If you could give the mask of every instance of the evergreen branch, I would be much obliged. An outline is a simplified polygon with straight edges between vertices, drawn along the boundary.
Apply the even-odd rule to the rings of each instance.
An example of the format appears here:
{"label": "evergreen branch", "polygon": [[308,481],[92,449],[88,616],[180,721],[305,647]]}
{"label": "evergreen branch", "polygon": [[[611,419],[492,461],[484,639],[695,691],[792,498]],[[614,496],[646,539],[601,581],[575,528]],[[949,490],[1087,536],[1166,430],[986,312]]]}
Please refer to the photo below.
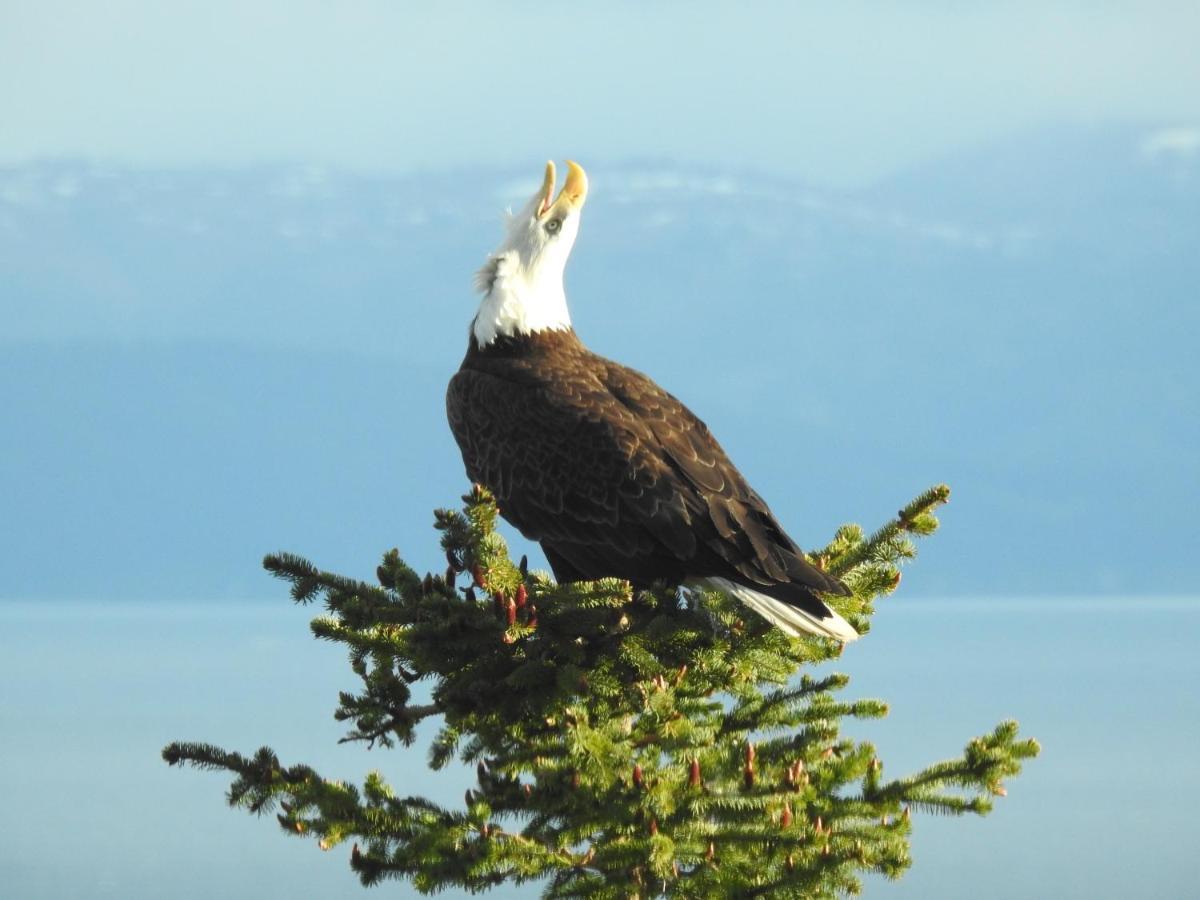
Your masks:
{"label": "evergreen branch", "polygon": [[950,491],[948,486],[941,484],[928,489],[900,510],[896,518],[886,524],[868,538],[850,544],[846,539],[844,549],[837,542],[829,548],[829,561],[826,566],[830,572],[839,576],[868,560],[893,564],[901,559],[911,558],[915,551],[906,534],[925,536],[933,533],[939,524],[932,510],[949,501]]}
{"label": "evergreen branch", "polygon": [[[960,814],[966,812],[985,813],[991,809],[991,801],[985,794],[1004,795],[1003,778],[1017,775],[1021,770],[1023,761],[1037,756],[1041,748],[1035,740],[1017,741],[1018,725],[1012,720],[1000,724],[991,734],[974,739],[967,745],[961,758],[934,764],[915,774],[869,789],[869,800],[902,802],[930,810]],[[938,792],[947,786],[978,792],[974,797],[967,798]]]}
{"label": "evergreen branch", "polygon": [[441,712],[435,703],[418,706],[403,706],[392,709],[387,716],[380,716],[374,704],[343,693],[341,705],[335,713],[335,719],[340,721],[351,718],[357,719],[358,728],[339,739],[339,743],[365,741],[371,748],[378,740],[385,748],[393,745],[392,735],[398,736],[406,746],[411,744],[415,738],[414,730],[419,721]]}

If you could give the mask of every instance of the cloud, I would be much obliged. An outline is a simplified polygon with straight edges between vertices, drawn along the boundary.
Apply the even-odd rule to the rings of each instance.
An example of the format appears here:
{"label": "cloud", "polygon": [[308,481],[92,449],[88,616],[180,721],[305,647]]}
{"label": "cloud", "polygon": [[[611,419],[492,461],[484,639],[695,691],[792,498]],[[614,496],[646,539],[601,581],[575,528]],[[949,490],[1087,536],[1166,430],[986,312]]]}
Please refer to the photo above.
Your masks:
{"label": "cloud", "polygon": [[1139,150],[1144,157],[1152,160],[1164,157],[1183,158],[1195,158],[1200,151],[1200,127],[1173,127],[1158,130],[1146,135],[1140,143]]}

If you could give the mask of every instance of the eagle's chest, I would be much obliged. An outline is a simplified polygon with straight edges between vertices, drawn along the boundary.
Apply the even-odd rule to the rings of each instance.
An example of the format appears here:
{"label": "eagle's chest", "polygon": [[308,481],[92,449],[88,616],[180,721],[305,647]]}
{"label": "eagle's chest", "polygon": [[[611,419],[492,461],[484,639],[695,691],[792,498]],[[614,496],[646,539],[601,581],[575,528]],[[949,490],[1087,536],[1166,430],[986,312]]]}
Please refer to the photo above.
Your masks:
{"label": "eagle's chest", "polygon": [[572,333],[554,333],[500,341],[481,350],[472,343],[458,373],[452,379],[447,390],[447,414],[469,476],[501,494],[513,471],[536,465],[550,453],[565,452],[564,438],[588,418],[587,411],[603,388],[595,366]]}
{"label": "eagle's chest", "polygon": [[600,390],[595,377],[546,361],[504,360],[482,365],[464,365],[451,380],[447,392],[447,414],[453,432],[464,454],[491,452],[519,453],[526,442],[541,440],[575,427],[579,420],[588,418],[588,410]]}

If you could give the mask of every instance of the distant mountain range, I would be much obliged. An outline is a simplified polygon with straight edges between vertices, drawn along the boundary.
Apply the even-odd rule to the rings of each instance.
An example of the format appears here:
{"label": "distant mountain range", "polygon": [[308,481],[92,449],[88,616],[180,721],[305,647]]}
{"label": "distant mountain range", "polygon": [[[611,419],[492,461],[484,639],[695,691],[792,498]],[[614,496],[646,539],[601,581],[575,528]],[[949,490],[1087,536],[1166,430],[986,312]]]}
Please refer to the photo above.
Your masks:
{"label": "distant mountain range", "polygon": [[[1193,593],[1194,511],[1200,491],[1200,367],[1195,346],[1200,329],[1200,128],[1051,128],[941,159],[856,193],[831,193],[760,173],[652,163],[589,166],[593,186],[567,283],[577,330],[594,349],[645,370],[695,408],[803,545],[817,544],[845,519],[873,527],[929,482],[947,480],[956,491],[943,529],[905,581],[905,590],[926,594]],[[396,544],[419,566],[439,566],[429,509],[452,504],[467,485],[441,409],[444,384],[459,362],[475,305],[470,276],[499,236],[499,213],[535,189],[540,172],[484,169],[375,178],[317,167],[147,171],[56,160],[0,170],[0,425],[0,556],[5,574],[0,597],[177,599],[280,594],[256,570],[262,552],[283,548],[365,577],[381,551]]]}

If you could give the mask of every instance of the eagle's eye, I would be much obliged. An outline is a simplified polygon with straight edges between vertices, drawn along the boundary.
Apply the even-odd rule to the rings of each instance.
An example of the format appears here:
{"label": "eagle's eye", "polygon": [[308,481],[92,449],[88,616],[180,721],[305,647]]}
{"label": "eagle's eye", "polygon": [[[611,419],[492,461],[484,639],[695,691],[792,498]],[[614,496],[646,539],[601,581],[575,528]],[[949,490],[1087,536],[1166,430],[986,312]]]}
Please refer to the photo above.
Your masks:
{"label": "eagle's eye", "polygon": [[553,235],[557,233],[561,229],[562,223],[561,219],[553,218],[546,222],[544,228],[548,234]]}

